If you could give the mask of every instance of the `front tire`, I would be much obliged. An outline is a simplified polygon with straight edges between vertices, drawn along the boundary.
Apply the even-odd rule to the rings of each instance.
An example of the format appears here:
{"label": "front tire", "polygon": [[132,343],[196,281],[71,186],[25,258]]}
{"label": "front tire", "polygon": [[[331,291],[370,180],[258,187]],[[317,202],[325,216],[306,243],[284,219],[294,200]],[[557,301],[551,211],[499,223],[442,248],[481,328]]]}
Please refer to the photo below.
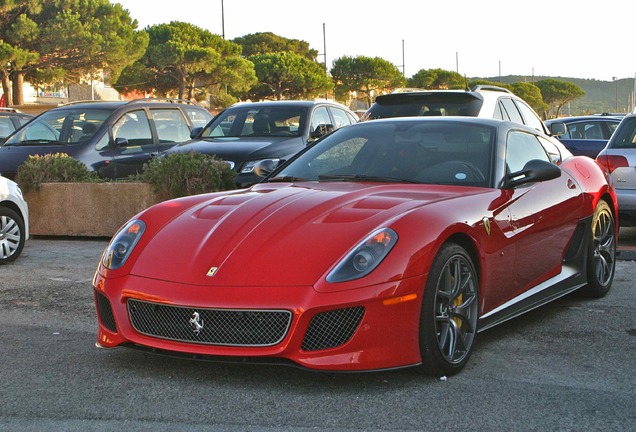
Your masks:
{"label": "front tire", "polygon": [[420,322],[419,339],[422,362],[421,371],[429,375],[438,376],[453,375],[461,371],[468,361],[471,354],[477,331],[479,296],[478,277],[472,260],[464,248],[454,243],[446,243],[440,250],[434,260],[425,287]]}
{"label": "front tire", "polygon": [[24,222],[20,216],[14,211],[5,207],[0,207],[0,264],[2,264],[14,261],[21,253],[25,243],[25,231]]}
{"label": "front tire", "polygon": [[611,286],[613,280],[615,269],[617,240],[616,237],[616,229],[613,214],[608,204],[604,201],[600,201],[598,204],[594,213],[591,228],[591,244],[587,259],[587,266],[586,270],[588,283],[580,290],[584,295],[594,298],[599,298],[605,296],[608,292]]}

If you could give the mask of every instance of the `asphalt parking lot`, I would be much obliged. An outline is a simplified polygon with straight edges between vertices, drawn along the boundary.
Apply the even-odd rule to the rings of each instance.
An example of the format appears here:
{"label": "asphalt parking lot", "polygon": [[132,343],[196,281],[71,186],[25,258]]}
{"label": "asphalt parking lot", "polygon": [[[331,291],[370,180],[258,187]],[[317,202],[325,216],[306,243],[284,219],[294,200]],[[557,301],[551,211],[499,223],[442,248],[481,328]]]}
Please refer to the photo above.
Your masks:
{"label": "asphalt parking lot", "polygon": [[586,430],[619,431],[633,430],[636,419],[636,295],[633,284],[636,279],[636,262],[629,258],[635,249],[628,235],[623,239],[613,288],[606,298],[591,301],[572,295],[480,334],[473,357],[462,374],[444,379],[423,377],[408,369],[366,374],[321,374],[285,367],[207,363],[168,358],[125,349],[106,351],[94,347],[96,324],[91,285],[92,276],[107,240],[44,238],[29,239],[22,256],[14,263],[0,268],[0,430],[41,431],[202,430],[229,431],[400,431],[439,430],[576,431]]}

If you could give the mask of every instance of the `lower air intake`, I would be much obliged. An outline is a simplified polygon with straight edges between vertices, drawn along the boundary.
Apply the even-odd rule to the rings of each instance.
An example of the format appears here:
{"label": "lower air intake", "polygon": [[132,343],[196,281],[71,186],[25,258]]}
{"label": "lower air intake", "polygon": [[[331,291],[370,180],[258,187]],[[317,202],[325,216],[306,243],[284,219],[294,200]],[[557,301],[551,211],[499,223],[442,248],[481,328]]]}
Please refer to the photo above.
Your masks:
{"label": "lower air intake", "polygon": [[307,351],[313,351],[326,349],[336,347],[349,341],[359,326],[365,311],[364,307],[358,306],[359,307],[346,308],[320,313],[313,317],[311,321],[302,344],[302,350]]}

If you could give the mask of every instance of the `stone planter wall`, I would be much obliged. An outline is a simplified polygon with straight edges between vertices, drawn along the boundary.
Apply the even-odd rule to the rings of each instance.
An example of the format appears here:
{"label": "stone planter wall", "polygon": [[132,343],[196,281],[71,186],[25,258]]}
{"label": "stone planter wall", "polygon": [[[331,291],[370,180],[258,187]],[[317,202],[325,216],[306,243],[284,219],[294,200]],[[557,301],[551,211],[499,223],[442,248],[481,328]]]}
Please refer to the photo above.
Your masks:
{"label": "stone planter wall", "polygon": [[153,192],[149,184],[143,183],[43,183],[39,192],[33,191],[24,194],[29,207],[30,221],[30,235],[51,236],[112,237],[121,226],[129,219],[141,211],[159,201]]}

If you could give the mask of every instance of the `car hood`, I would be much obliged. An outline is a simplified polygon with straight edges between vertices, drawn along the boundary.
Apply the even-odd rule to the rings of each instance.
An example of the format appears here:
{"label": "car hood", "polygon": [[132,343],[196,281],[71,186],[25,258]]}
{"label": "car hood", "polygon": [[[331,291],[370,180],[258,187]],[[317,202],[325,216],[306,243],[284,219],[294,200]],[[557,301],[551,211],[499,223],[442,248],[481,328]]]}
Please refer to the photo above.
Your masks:
{"label": "car hood", "polygon": [[[142,251],[132,267],[131,273],[138,276],[195,285],[238,286],[308,286],[317,282],[352,248],[377,228],[390,226],[392,221],[416,208],[459,197],[463,195],[480,193],[475,187],[471,193],[459,188],[433,186],[429,189],[418,185],[376,185],[353,183],[301,183],[297,184],[263,183],[242,191],[213,197],[209,200],[191,207],[175,216],[152,237],[141,242]],[[153,221],[152,210],[142,217],[149,226]]]}
{"label": "car hood", "polygon": [[253,157],[258,157],[262,153],[267,157],[280,156],[271,152],[277,153],[275,149],[280,148],[282,149],[291,146],[298,147],[304,145],[302,137],[249,137],[245,138],[231,137],[223,137],[221,138],[209,138],[202,140],[195,140],[186,142],[175,146],[167,150],[164,154],[193,151],[208,154],[213,154],[224,160],[249,160]]}

